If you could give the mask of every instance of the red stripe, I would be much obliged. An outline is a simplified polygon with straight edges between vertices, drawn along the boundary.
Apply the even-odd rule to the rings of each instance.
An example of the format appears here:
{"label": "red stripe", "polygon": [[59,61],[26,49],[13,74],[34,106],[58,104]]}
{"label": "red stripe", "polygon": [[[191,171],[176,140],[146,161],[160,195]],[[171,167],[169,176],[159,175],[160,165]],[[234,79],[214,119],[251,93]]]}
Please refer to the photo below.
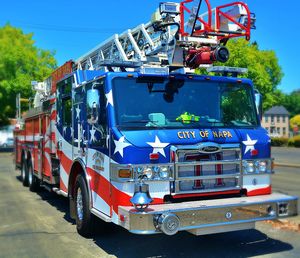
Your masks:
{"label": "red stripe", "polygon": [[68,192],[67,188],[63,182],[64,181],[60,180],[60,189],[66,193]]}
{"label": "red stripe", "polygon": [[60,163],[68,175],[70,174],[70,172],[72,164],[72,160],[69,159],[62,151],[58,151],[58,155],[60,159]]}
{"label": "red stripe", "polygon": [[[216,167],[216,171],[217,175],[221,175],[222,173],[222,164],[217,164]],[[222,186],[224,185],[223,180],[222,178],[217,178],[216,181],[216,185],[218,186]],[[222,154],[219,153],[216,155],[217,159],[218,160],[222,160]]]}
{"label": "red stripe", "polygon": [[[131,201],[130,203],[131,196],[121,191],[112,185],[109,181],[94,170],[90,168],[87,168],[87,172],[91,177],[90,183],[91,189],[99,195],[108,205],[112,207],[113,211],[118,214],[118,207],[121,206],[132,206]],[[161,198],[153,198],[153,203],[151,204],[160,204],[164,203],[163,199]]]}
{"label": "red stripe", "polygon": [[247,191],[247,196],[265,195],[273,193],[272,192],[272,187],[271,185],[269,186],[264,188],[256,189],[251,191]]}

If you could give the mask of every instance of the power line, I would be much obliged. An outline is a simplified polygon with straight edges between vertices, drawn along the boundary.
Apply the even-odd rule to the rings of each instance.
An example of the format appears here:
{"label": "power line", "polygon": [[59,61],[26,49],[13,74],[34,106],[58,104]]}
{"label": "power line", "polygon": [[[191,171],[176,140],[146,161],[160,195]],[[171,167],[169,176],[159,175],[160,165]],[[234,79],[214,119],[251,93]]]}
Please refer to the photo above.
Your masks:
{"label": "power line", "polygon": [[14,21],[13,23],[19,26],[24,27],[41,30],[50,31],[70,32],[77,33],[94,33],[105,34],[114,33],[118,31],[122,31],[126,29],[122,28],[101,28],[83,27],[79,27],[63,26],[59,25],[41,24],[37,24],[24,22],[18,21]]}

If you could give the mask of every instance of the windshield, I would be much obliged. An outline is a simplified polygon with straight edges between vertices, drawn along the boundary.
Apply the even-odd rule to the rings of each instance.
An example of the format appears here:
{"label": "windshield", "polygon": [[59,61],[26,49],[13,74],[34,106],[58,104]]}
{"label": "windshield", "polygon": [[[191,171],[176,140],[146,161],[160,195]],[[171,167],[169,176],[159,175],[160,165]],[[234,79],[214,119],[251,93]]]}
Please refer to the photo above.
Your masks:
{"label": "windshield", "polygon": [[116,118],[116,122],[119,127],[132,128],[185,128],[224,127],[252,127],[258,125],[252,93],[250,85],[244,84],[192,80],[190,79],[183,80],[173,79],[153,79],[145,77],[143,80],[132,78],[115,78],[113,81],[113,90]]}

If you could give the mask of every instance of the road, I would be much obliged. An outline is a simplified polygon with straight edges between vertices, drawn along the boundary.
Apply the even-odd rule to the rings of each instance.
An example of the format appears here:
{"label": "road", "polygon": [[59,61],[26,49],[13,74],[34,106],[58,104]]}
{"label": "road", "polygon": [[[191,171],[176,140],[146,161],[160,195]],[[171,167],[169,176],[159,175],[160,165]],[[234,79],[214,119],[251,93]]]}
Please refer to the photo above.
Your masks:
{"label": "road", "polygon": [[[293,164],[300,166],[300,148],[284,147],[272,147],[271,153],[272,151],[272,157],[276,158],[275,159],[275,163]],[[298,168],[299,173],[300,172],[300,168]]]}
{"label": "road", "polygon": [[[275,228],[267,223],[257,223],[257,230],[250,230],[196,237],[186,232],[181,232],[174,236],[170,237],[161,234],[146,236],[134,235],[121,228],[109,224],[104,231],[97,227],[97,236],[90,239],[83,238],[77,234],[75,226],[68,218],[68,204],[67,199],[45,191],[38,193],[31,193],[27,188],[23,187],[19,179],[19,172],[14,169],[11,153],[0,153],[0,257],[93,257],[200,257],[300,257],[300,233]],[[273,181],[274,190],[275,189],[300,196],[299,173],[292,168],[280,168]]]}

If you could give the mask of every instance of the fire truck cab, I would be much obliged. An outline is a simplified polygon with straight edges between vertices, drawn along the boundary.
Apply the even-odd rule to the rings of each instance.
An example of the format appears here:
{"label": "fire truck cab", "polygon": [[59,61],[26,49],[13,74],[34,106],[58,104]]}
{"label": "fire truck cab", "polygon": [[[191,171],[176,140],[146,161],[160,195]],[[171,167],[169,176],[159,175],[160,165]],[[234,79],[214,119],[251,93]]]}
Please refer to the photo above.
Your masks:
{"label": "fire truck cab", "polygon": [[[24,126],[15,131],[16,149],[16,164],[21,170],[23,184],[35,192],[41,186],[69,198],[71,215],[76,221],[78,233],[85,236],[92,232],[95,217],[119,225],[136,234],[150,234],[162,232],[170,236],[184,230],[197,235],[253,228],[256,221],[297,215],[297,198],[283,194],[272,193],[271,178],[273,172],[273,162],[269,135],[260,123],[261,98],[254,88],[252,80],[237,77],[244,69],[213,67],[211,71],[221,74],[221,76],[200,75],[178,67],[178,60],[187,57],[180,62],[190,68],[228,57],[224,47],[218,48],[209,36],[203,44],[202,39],[187,37],[183,29],[173,35],[171,30],[166,30],[167,25],[155,22],[114,37],[75,62],[68,62],[53,73],[49,79],[35,86],[39,91],[34,108],[23,117]],[[177,41],[176,45],[168,39],[169,51],[164,63],[152,56],[165,51],[162,36],[156,41],[147,36],[153,28],[165,34],[171,33]],[[170,14],[177,17],[189,1],[185,1],[180,5],[160,7],[162,17],[169,10]],[[102,57],[115,51],[128,60],[115,60]],[[136,62],[129,60],[129,55],[140,55],[151,60]],[[124,56],[125,42],[131,42],[131,50]],[[250,30],[252,16],[248,13],[247,25]],[[141,44],[148,45],[142,52],[138,51]],[[170,26],[175,25],[169,18],[164,20]],[[222,34],[210,31],[211,35],[217,37]],[[192,50],[192,41],[198,46]],[[174,51],[171,60],[169,54],[170,50]],[[160,65],[152,65],[158,60]],[[98,53],[102,58],[100,63]]]}

